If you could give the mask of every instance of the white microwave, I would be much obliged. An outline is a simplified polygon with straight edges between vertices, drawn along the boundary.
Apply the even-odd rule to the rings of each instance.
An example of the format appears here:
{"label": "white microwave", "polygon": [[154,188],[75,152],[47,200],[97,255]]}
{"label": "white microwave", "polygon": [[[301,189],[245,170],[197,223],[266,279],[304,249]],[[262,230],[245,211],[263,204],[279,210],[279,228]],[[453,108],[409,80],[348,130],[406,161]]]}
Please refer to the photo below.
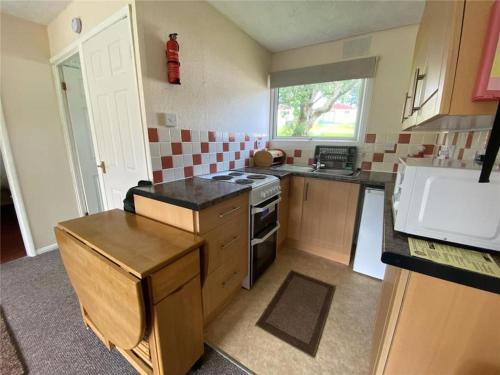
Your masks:
{"label": "white microwave", "polygon": [[480,167],[472,162],[453,161],[428,158],[408,158],[400,160],[392,201],[393,201],[394,230],[401,232],[461,244],[492,250],[500,251],[500,172],[497,167],[491,174],[489,183],[479,183]]}

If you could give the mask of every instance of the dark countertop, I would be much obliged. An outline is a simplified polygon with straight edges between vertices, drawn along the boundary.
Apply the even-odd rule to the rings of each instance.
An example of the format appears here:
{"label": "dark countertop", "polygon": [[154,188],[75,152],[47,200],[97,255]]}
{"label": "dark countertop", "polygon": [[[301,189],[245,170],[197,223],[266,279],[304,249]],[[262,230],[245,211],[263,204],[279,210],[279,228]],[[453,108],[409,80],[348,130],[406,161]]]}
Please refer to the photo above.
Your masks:
{"label": "dark countertop", "polygon": [[239,185],[193,177],[186,179],[144,187],[137,187],[133,188],[133,193],[145,197],[198,211],[224,200],[241,194],[251,190],[250,186]]}
{"label": "dark countertop", "polygon": [[[411,256],[408,241],[408,235],[393,230],[392,195],[394,187],[394,183],[387,183],[385,189],[384,222],[384,239],[382,257],[382,262],[390,265],[417,272],[430,276],[457,283],[479,289],[495,293],[500,295],[500,279],[494,277],[438,263],[422,258]],[[500,253],[492,251],[486,251],[482,249],[470,248],[476,251],[487,252],[491,254],[496,263],[500,265]],[[462,245],[456,245],[460,247],[465,247]],[[413,236],[417,238],[424,238],[422,237]],[[440,241],[432,240],[436,242]]]}

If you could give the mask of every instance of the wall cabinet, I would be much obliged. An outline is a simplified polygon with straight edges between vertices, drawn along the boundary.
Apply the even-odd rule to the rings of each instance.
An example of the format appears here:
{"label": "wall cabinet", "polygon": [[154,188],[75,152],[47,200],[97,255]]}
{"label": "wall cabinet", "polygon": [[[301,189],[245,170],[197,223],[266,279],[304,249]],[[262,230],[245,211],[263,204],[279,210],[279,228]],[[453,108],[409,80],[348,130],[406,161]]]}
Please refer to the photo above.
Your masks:
{"label": "wall cabinet", "polygon": [[490,126],[492,122],[490,116],[495,114],[497,102],[471,102],[472,94],[479,69],[483,43],[486,35],[490,8],[494,1],[473,1],[469,0],[445,1],[431,0],[426,3],[418,33],[415,47],[410,82],[404,101],[403,115],[402,119],[403,129],[408,129],[420,125],[422,129],[435,130],[454,129]]}
{"label": "wall cabinet", "polygon": [[290,184],[288,240],[289,246],[308,252],[345,264],[350,264],[352,241],[355,223],[359,190],[359,184],[327,180],[315,178],[307,178],[293,176]]}

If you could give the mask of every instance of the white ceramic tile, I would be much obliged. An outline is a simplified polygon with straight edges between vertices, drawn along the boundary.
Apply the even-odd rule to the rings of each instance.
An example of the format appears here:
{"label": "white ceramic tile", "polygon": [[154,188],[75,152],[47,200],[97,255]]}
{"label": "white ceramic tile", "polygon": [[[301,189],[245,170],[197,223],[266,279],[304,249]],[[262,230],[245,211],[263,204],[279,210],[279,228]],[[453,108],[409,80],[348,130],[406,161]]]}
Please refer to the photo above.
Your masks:
{"label": "white ceramic tile", "polygon": [[409,146],[406,144],[398,144],[397,147],[396,152],[398,155],[402,155],[404,156],[408,155],[409,150]]}
{"label": "white ceramic tile", "polygon": [[182,148],[183,154],[191,154],[193,153],[193,149],[192,144],[191,142],[182,142]]}
{"label": "white ceramic tile", "polygon": [[150,150],[151,156],[152,157],[159,157],[160,155],[160,148],[159,143],[155,143],[157,142],[153,143],[149,143]]}
{"label": "white ceramic tile", "polygon": [[223,140],[223,132],[216,131],[216,142],[222,142]]}
{"label": "white ceramic tile", "polygon": [[184,179],[184,168],[175,168],[174,170],[175,178],[176,180],[183,179]]}
{"label": "white ceramic tile", "polygon": [[209,164],[203,164],[201,165],[202,167],[202,174],[206,174],[210,173],[210,168]]}
{"label": "white ceramic tile", "polygon": [[240,149],[239,144],[239,142],[230,142],[229,145],[229,151],[238,151]]}
{"label": "white ceramic tile", "polygon": [[163,170],[163,181],[166,182],[170,182],[175,180],[175,174],[174,169],[167,169]]}
{"label": "white ceramic tile", "polygon": [[185,167],[188,166],[192,166],[193,164],[192,154],[184,154],[183,157],[183,163]]}
{"label": "white ceramic tile", "polygon": [[210,153],[209,155],[209,159],[210,163],[215,163],[217,162],[216,153]]}
{"label": "white ceramic tile", "polygon": [[216,152],[223,152],[223,143],[221,142],[217,142],[216,145]]}
{"label": "white ceramic tile", "polygon": [[180,129],[175,128],[171,128],[170,131],[170,135],[172,143],[173,142],[181,142],[181,133]]}
{"label": "white ceramic tile", "polygon": [[157,157],[153,157],[151,158],[152,166],[153,171],[157,171],[162,169],[161,162],[161,158]]}
{"label": "white ceramic tile", "polygon": [[203,164],[209,164],[210,162],[210,158],[209,154],[204,153],[206,154],[201,154],[202,165]]}
{"label": "white ceramic tile", "polygon": [[228,142],[229,140],[229,132],[222,132],[222,141],[224,142]]}
{"label": "white ceramic tile", "polygon": [[208,131],[204,130],[200,130],[200,141],[203,142],[208,142]]}
{"label": "white ceramic tile", "polygon": [[194,176],[198,176],[203,174],[203,170],[201,165],[195,165],[193,168],[193,172]]}
{"label": "white ceramic tile", "polygon": [[209,153],[213,153],[217,152],[217,148],[216,143],[211,142],[210,144],[209,142]]}
{"label": "white ceramic tile", "polygon": [[174,155],[173,158],[173,167],[176,168],[183,168],[184,166],[184,160],[183,155]]}
{"label": "white ceramic tile", "polygon": [[437,135],[436,133],[426,133],[422,135],[422,143],[425,144],[435,144]]}
{"label": "white ceramic tile", "polygon": [[239,159],[241,160],[236,160],[235,163],[235,167],[238,168],[243,168],[244,166],[244,160]]}
{"label": "white ceramic tile", "polygon": [[168,156],[172,155],[171,143],[170,142],[166,143],[162,143],[164,142],[160,143],[160,152],[161,156]]}
{"label": "white ceramic tile", "polygon": [[247,141],[245,147],[246,150],[249,150],[254,149],[254,141]]}
{"label": "white ceramic tile", "polygon": [[192,152],[193,154],[197,154],[201,153],[201,143],[199,142],[192,142]]}
{"label": "white ceramic tile", "polygon": [[229,152],[223,152],[223,160],[225,161],[229,161],[230,159],[231,161],[230,156]]}
{"label": "white ceramic tile", "polygon": [[198,130],[191,130],[191,141],[194,142],[199,142],[200,140],[200,131]]}
{"label": "white ceramic tile", "polygon": [[170,130],[169,128],[163,127],[159,127],[158,129],[159,141],[162,142],[169,142],[171,141]]}
{"label": "white ceramic tile", "polygon": [[223,170],[229,170],[229,161],[223,161]]}
{"label": "white ceramic tile", "polygon": [[227,170],[227,168],[224,168],[224,163],[222,162],[218,162],[217,165],[217,170],[218,172]]}

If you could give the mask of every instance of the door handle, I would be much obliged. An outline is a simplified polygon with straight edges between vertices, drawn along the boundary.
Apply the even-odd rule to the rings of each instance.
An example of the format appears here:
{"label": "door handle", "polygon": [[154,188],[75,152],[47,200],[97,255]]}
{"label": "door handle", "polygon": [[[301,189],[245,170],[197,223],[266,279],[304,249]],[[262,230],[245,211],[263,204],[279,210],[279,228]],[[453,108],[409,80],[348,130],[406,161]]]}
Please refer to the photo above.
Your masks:
{"label": "door handle", "polygon": [[238,207],[233,207],[233,208],[225,212],[221,213],[218,214],[219,218],[221,218],[221,219],[228,215],[229,215],[239,210],[242,207],[236,206]]}
{"label": "door handle", "polygon": [[402,118],[401,122],[404,122],[407,118],[408,120],[408,116],[406,116],[406,111],[407,107],[408,99],[411,99],[411,95],[410,97],[407,92],[405,95],[404,107],[403,108]]}
{"label": "door handle", "polygon": [[418,86],[418,82],[424,79],[426,75],[420,73],[420,68],[417,68],[415,74],[414,84],[413,91],[413,96],[411,110],[411,114],[412,114],[416,111],[420,110],[421,106],[422,105],[415,106],[416,97],[417,93]]}
{"label": "door handle", "polygon": [[101,168],[103,174],[106,174],[106,168],[105,163],[106,162],[102,161],[96,166],[99,168]]}

